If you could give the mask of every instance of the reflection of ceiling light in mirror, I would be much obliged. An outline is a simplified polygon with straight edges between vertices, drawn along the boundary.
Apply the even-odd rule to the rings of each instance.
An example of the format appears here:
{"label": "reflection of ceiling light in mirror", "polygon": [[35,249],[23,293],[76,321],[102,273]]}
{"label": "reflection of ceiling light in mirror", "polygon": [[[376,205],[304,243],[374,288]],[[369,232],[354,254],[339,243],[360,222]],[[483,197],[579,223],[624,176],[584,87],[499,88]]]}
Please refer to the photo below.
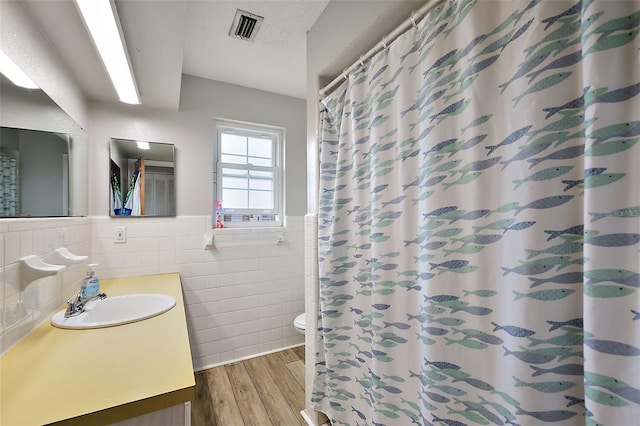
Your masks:
{"label": "reflection of ceiling light in mirror", "polygon": [[109,0],[75,0],[87,28],[91,36],[119,97],[120,101],[131,104],[139,104],[140,102],[131,68],[128,59],[123,38],[120,31],[116,8]]}
{"label": "reflection of ceiling light in mirror", "polygon": [[137,141],[137,147],[140,149],[145,150],[149,150],[150,148],[150,146],[148,142]]}
{"label": "reflection of ceiling light in mirror", "polygon": [[6,54],[0,49],[0,72],[6,77],[14,84],[21,87],[29,89],[37,89],[40,87],[28,77]]}

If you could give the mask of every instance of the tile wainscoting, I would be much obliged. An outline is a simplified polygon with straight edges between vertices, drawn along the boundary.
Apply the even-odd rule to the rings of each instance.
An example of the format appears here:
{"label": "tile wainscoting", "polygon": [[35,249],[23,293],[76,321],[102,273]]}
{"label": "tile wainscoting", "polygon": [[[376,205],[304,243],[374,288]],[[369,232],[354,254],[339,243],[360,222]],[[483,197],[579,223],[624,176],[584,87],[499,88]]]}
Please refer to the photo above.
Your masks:
{"label": "tile wainscoting", "polygon": [[[211,216],[181,216],[174,218],[138,218],[116,219],[105,217],[46,219],[10,219],[0,221],[0,281],[1,316],[0,352],[5,351],[61,306],[79,287],[86,269],[85,265],[74,265],[59,275],[36,281],[23,292],[19,292],[19,258],[36,253],[45,260],[59,247],[68,247],[73,254],[88,255],[91,262],[98,263],[96,274],[102,278],[110,278],[176,272],[181,274],[195,370],[200,370],[231,361],[304,343],[304,337],[296,332],[292,324],[295,316],[304,311],[304,217],[286,217],[286,227],[276,230],[252,229],[224,231],[216,236],[216,241],[233,242],[208,249],[204,249],[204,236],[211,231]],[[127,242],[123,244],[114,242],[115,227],[126,227]],[[26,313],[21,320],[13,323],[17,308]],[[285,241],[275,244],[281,234]]]}

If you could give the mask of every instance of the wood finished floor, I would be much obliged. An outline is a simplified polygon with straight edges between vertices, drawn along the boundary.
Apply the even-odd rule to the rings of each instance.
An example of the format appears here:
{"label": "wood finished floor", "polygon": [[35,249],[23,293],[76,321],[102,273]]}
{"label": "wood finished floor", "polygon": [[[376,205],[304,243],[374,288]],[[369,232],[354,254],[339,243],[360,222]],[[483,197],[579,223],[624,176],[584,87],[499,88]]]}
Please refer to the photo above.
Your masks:
{"label": "wood finished floor", "polygon": [[304,360],[304,345],[278,352],[198,372],[195,375],[196,396],[192,406],[192,426],[263,426],[278,425],[287,426],[306,425],[299,413],[304,409],[304,385],[305,381]]}

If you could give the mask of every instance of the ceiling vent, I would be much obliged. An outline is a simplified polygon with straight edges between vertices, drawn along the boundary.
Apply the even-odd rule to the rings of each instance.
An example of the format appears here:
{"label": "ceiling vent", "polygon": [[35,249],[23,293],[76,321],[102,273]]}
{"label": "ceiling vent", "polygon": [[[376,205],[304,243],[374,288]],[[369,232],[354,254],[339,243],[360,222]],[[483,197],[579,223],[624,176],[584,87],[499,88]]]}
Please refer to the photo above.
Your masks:
{"label": "ceiling vent", "polygon": [[250,42],[254,42],[255,38],[264,18],[238,9],[229,32],[229,36],[241,39]]}

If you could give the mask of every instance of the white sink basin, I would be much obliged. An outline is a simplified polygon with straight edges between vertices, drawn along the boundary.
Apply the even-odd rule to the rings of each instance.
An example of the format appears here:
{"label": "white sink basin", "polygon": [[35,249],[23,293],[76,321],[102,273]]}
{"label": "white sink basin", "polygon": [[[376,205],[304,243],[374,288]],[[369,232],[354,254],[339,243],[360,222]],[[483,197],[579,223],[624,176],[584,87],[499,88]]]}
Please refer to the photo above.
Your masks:
{"label": "white sink basin", "polygon": [[94,300],[87,303],[84,312],[76,316],[64,318],[65,310],[55,313],[51,320],[51,324],[56,327],[68,329],[85,329],[109,327],[140,321],[162,314],[175,306],[176,302],[173,297],[162,294],[132,294],[105,298],[101,300]]}

